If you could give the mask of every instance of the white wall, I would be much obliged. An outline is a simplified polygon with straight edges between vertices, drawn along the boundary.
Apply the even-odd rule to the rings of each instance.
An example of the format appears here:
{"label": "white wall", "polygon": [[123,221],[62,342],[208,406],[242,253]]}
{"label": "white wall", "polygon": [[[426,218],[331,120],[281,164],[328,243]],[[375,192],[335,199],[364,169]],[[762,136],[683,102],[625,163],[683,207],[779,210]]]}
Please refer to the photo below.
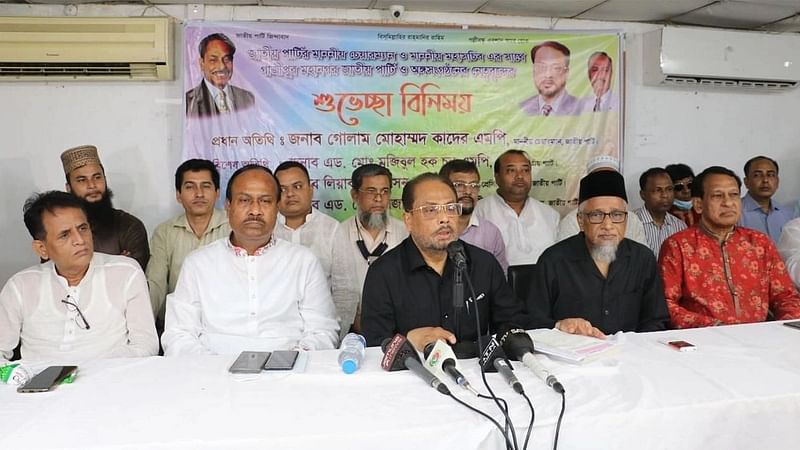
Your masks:
{"label": "white wall", "polygon": [[[0,284],[17,271],[36,262],[21,216],[23,201],[34,191],[63,188],[64,178],[59,159],[62,149],[89,142],[99,147],[110,187],[115,191],[115,205],[141,218],[150,232],[159,223],[180,211],[174,199],[173,173],[181,155],[182,80],[170,82],[131,83],[113,82],[0,82],[0,188],[2,192],[0,214]],[[800,180],[790,175],[800,166],[800,127],[796,126],[800,99],[800,89],[780,94],[753,93],[737,91],[707,91],[646,87],[641,82],[641,33],[657,28],[653,25],[506,17],[478,14],[407,13],[407,21],[419,24],[448,24],[545,29],[623,29],[626,33],[626,109],[624,171],[632,204],[638,208],[638,176],[646,168],[685,161],[697,171],[711,164],[725,165],[740,173],[743,163],[754,154],[768,154],[782,163],[783,183],[777,197],[783,201],[795,200],[800,190]],[[387,19],[384,11],[257,7],[205,7],[205,20],[312,20],[342,22],[349,20],[376,23]],[[110,6],[88,5],[79,7],[79,16],[123,16],[160,15],[156,9],[129,5]],[[59,16],[65,8],[59,5],[0,5],[0,15]],[[185,5],[160,6],[161,10],[179,18],[185,18]]]}

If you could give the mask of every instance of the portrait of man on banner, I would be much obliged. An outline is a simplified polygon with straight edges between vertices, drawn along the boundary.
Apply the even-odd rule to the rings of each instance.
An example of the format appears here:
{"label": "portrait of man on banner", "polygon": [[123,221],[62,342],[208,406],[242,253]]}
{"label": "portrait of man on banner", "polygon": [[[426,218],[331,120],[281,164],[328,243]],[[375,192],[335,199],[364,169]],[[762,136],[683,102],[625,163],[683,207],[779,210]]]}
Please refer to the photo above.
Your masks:
{"label": "portrait of man on banner", "polygon": [[562,43],[555,41],[545,41],[531,49],[531,58],[533,65],[533,79],[538,94],[522,102],[521,107],[526,114],[536,116],[564,116],[577,115],[581,113],[581,102],[567,91],[566,86],[569,73],[570,55],[570,49]]}
{"label": "portrait of man on banner", "polygon": [[587,62],[587,75],[592,88],[591,94],[581,99],[582,107],[582,111],[587,112],[606,112],[619,110],[619,98],[617,94],[611,90],[613,79],[613,59],[605,52],[599,51],[591,54]]}
{"label": "portrait of man on banner", "polygon": [[196,87],[186,92],[186,117],[202,117],[219,115],[249,109],[255,104],[255,96],[247,90],[230,84],[233,73],[233,64],[236,48],[232,40],[222,33],[213,33],[202,39],[198,45],[199,65],[203,78]]}

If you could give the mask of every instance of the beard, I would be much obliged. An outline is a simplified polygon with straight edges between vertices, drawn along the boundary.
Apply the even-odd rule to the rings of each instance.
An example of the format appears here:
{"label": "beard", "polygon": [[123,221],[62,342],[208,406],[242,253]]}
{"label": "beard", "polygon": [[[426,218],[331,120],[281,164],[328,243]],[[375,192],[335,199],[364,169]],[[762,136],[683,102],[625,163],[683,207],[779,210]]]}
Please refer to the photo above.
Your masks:
{"label": "beard", "polygon": [[616,258],[618,243],[613,244],[593,245],[590,252],[592,259],[598,262],[609,264],[613,262]]}
{"label": "beard", "polygon": [[388,222],[388,213],[385,211],[381,213],[364,212],[358,211],[359,219],[362,225],[366,228],[371,230],[378,229],[384,229]]}
{"label": "beard", "polygon": [[468,215],[472,214],[475,208],[475,203],[472,198],[473,197],[467,196],[463,196],[456,201],[462,205],[462,215]]}
{"label": "beard", "polygon": [[112,202],[113,192],[109,189],[106,190],[97,202],[85,202],[84,201],[88,220],[92,227],[100,229],[109,227],[113,225],[114,217],[114,210]]}

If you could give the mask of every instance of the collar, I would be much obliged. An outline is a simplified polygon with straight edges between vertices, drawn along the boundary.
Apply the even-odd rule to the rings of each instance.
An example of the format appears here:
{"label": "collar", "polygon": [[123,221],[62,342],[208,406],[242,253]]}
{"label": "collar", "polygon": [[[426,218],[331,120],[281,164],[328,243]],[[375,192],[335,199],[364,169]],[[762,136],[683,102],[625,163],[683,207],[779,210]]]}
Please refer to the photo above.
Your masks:
{"label": "collar", "polygon": [[230,84],[226,84],[225,88],[221,90],[208,81],[204,77],[203,82],[207,89],[214,99],[217,99],[222,91],[224,91],[229,103],[231,96],[230,98],[231,93]]}
{"label": "collar", "polygon": [[[212,215],[210,219],[204,235],[224,224],[227,223],[227,217],[224,212],[216,208],[212,209]],[[193,231],[190,226],[186,214],[184,213],[176,217],[173,221],[172,226],[174,227],[183,228],[193,234]]]}
{"label": "collar", "polygon": [[[717,236],[703,224],[702,220],[697,221],[697,227],[703,235],[707,236],[715,242],[720,243],[720,242]],[[728,242],[734,235],[738,231],[738,226],[734,225],[733,229],[724,237],[721,243],[723,244]]]}
{"label": "collar", "polygon": [[[312,206],[310,211],[305,217],[305,221],[299,228],[301,228],[312,221],[316,217],[317,211]],[[277,218],[277,223],[281,225],[285,226],[286,222],[286,217],[279,212]]]}
{"label": "collar", "polygon": [[469,228],[474,227],[479,227],[480,225],[479,219],[478,219],[477,215],[473,212],[471,215],[467,225],[464,229],[461,234],[463,235]]}
{"label": "collar", "polygon": [[[240,257],[244,257],[248,256],[247,250],[244,249],[233,244],[231,239],[233,235],[232,231],[230,235],[225,241],[227,247],[232,251],[235,256]],[[275,245],[276,241],[273,233],[270,237],[269,241],[263,246],[257,249],[252,256],[262,256],[267,250]]]}
{"label": "collar", "polygon": [[[548,103],[552,108],[551,115],[558,110],[565,97],[566,87],[565,87],[552,102],[553,103]],[[548,104],[544,101],[543,97],[540,97],[541,101],[539,107],[539,111],[541,112],[544,105]]]}
{"label": "collar", "polygon": [[[744,211],[752,211],[761,210],[761,206],[755,201],[749,192],[742,198],[742,207]],[[770,205],[769,210],[771,211],[780,210],[781,208],[774,200],[770,199]]]}
{"label": "collar", "polygon": [[[516,212],[513,209],[500,194],[498,189],[495,193],[495,195],[497,198],[497,203],[506,208],[512,211],[516,216]],[[530,199],[530,192],[529,194],[526,198],[525,202],[523,206],[522,211],[525,211],[528,207],[530,203],[529,201]]]}
{"label": "collar", "polygon": [[[410,235],[399,244],[399,246],[404,255],[405,266],[406,272],[412,272],[430,267],[425,261],[418,248]],[[468,244],[463,241],[461,241],[464,247],[468,271],[471,266],[471,262],[470,253],[468,249]],[[447,274],[452,271],[452,266],[448,258],[445,265],[442,277],[448,276]]]}

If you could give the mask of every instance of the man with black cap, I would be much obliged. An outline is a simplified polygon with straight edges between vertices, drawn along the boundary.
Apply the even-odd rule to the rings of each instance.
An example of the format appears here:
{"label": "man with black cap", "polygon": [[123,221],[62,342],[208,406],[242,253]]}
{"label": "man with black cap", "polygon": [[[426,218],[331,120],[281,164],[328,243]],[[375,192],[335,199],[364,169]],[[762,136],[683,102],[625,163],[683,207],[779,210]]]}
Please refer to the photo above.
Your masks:
{"label": "man with black cap", "polygon": [[585,176],[580,183],[578,221],[581,232],[550,247],[540,257],[526,302],[531,321],[529,328],[555,328],[568,333],[600,337],[620,331],[653,331],[665,329],[669,318],[654,254],[647,247],[624,237],[628,213],[624,179],[617,171],[599,171]]}
{"label": "man with black cap", "polygon": [[82,145],[64,151],[61,155],[62,163],[66,178],[66,190],[85,201],[94,242],[94,251],[107,254],[129,256],[138,262],[143,271],[146,268],[150,255],[146,229],[140,220],[127,212],[113,208],[112,201],[113,193],[108,189],[104,168],[99,159],[97,148],[91,145]]}

